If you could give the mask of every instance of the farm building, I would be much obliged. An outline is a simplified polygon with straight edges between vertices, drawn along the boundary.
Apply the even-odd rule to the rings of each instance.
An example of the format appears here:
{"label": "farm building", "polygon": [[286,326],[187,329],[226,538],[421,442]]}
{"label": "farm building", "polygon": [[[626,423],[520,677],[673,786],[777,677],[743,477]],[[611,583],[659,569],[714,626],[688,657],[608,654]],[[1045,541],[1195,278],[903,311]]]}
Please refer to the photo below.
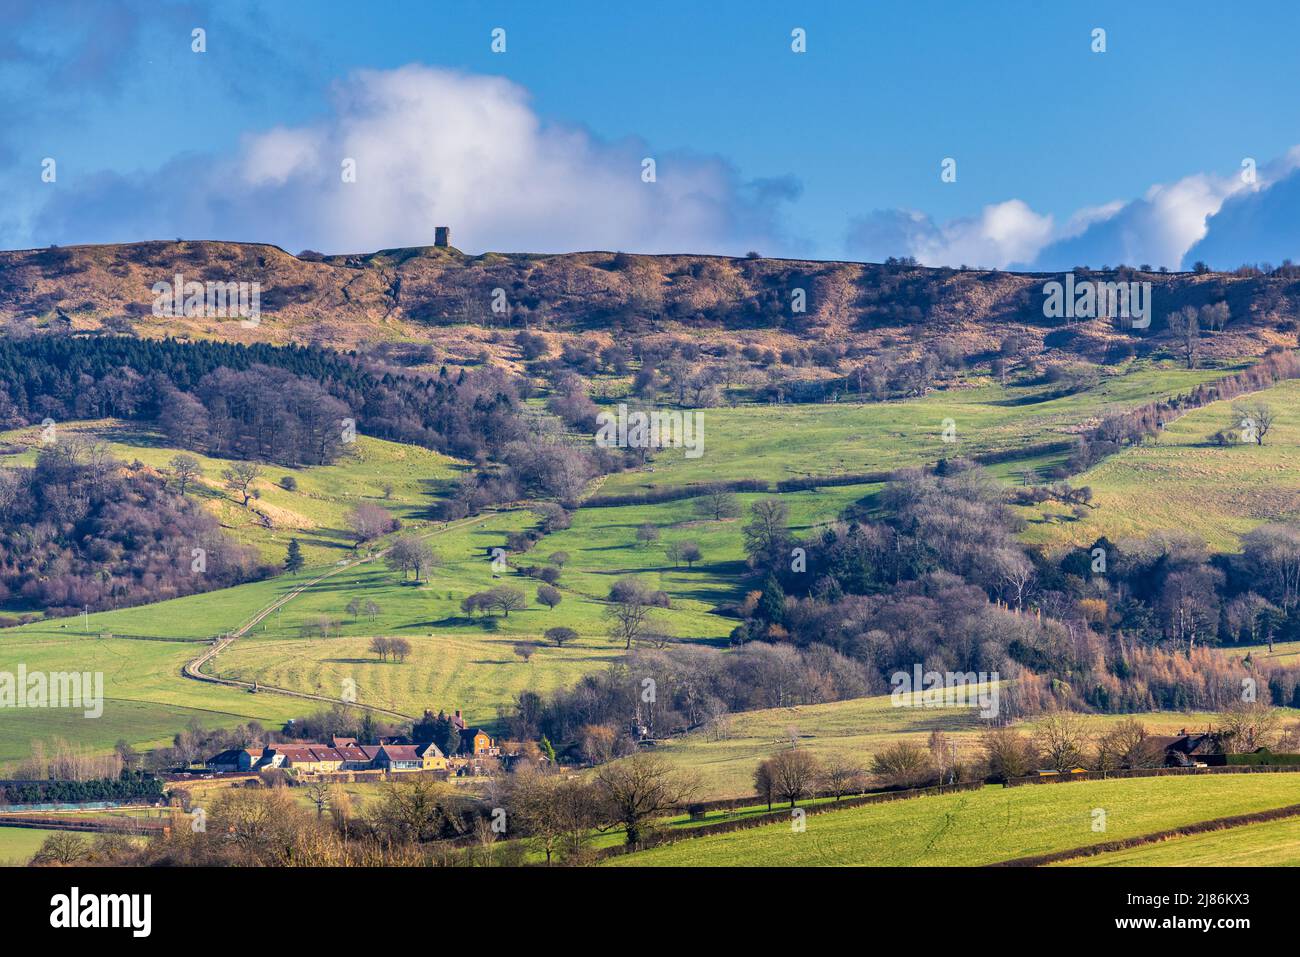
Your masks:
{"label": "farm building", "polygon": [[254,752],[247,749],[228,749],[208,759],[205,764],[207,770],[221,773],[246,772],[252,770],[259,762],[263,753],[263,749],[258,749]]}
{"label": "farm building", "polygon": [[308,742],[278,744],[262,749],[228,749],[206,761],[207,770],[215,772],[259,771],[268,768],[281,768],[302,773],[330,773],[342,771],[393,771],[448,770],[448,761],[441,751],[432,743],[419,745],[387,744],[376,746],[357,745],[354,739],[337,739],[330,745]]}
{"label": "farm building", "polygon": [[1184,728],[1178,735],[1166,736],[1154,736],[1149,739],[1150,745],[1164,753],[1166,767],[1187,767],[1206,763],[1206,758],[1219,755],[1223,752],[1222,742],[1219,735],[1211,732],[1189,734]]}

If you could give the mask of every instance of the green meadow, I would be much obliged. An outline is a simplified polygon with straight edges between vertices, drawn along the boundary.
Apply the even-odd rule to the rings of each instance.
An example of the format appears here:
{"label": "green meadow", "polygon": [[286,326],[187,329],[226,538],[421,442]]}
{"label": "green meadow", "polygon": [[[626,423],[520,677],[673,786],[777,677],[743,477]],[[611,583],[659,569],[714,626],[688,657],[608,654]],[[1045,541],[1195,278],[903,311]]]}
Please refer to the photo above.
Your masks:
{"label": "green meadow", "polygon": [[21,663],[30,671],[58,672],[71,670],[103,674],[104,708],[100,717],[85,717],[85,709],[19,708],[6,711],[0,725],[0,763],[27,757],[33,741],[59,739],[97,750],[110,750],[120,738],[142,748],[170,744],[173,735],[196,719],[207,727],[231,726],[255,719],[272,726],[302,712],[305,704],[283,696],[258,694],[182,679],[180,667],[202,647],[199,643],[90,636],[50,636],[10,629],[0,641],[0,667],[12,671]]}
{"label": "green meadow", "polygon": [[46,838],[59,833],[60,831],[32,828],[0,827],[0,866],[24,866],[39,849]]}
{"label": "green meadow", "polygon": [[1290,818],[1277,821],[1247,825],[1185,837],[1175,838],[1157,843],[1063,862],[1056,866],[1198,867],[1255,867],[1300,866],[1300,819]]}
{"label": "green meadow", "polygon": [[[162,743],[193,717],[210,724],[283,721],[317,705],[268,692],[254,694],[186,680],[179,669],[207,640],[240,627],[296,586],[338,568],[268,617],[205,667],[209,674],[333,697],[350,679],[363,703],[410,713],[457,706],[488,724],[520,689],[548,690],[606,666],[623,651],[607,635],[604,600],[614,580],[631,575],[669,596],[671,607],[657,611],[656,631],[668,639],[723,645],[737,621],[717,611],[755,586],[744,564],[742,517],[717,521],[697,515],[695,500],[576,510],[570,528],[547,536],[528,553],[509,555],[510,568],[493,570],[491,551],[538,521],[531,509],[511,508],[447,527],[428,516],[464,465],[426,450],[359,436],[351,454],[336,465],[292,470],[268,465],[254,505],[271,521],[268,528],[220,487],[224,460],[200,457],[205,477],[192,491],[237,539],[257,546],[266,560],[281,561],[289,536],[301,540],[309,567],[292,575],[147,606],[34,623],[0,632],[0,666],[105,671],[107,702],[103,719],[84,722],[48,710],[9,716],[0,731],[0,761],[23,756],[34,739],[61,736],[105,749],[122,737],[139,747]],[[1137,404],[1224,375],[1227,369],[1187,371],[1171,363],[1135,362],[1107,374],[1092,391],[1048,399],[1048,385],[1000,385],[988,379],[903,402],[744,406],[705,410],[705,455],[693,461],[668,448],[648,467],[606,477],[601,493],[630,492],[647,485],[881,470],[1063,438],[1108,408]],[[346,512],[361,500],[381,504],[403,519],[406,532],[429,537],[442,562],[421,582],[405,581],[378,558],[350,568],[337,565],[384,547],[354,550],[345,527]],[[758,751],[785,733],[739,715],[732,723],[754,730],[722,742],[682,741],[682,754],[695,752],[714,792],[728,796],[744,789]],[[870,505],[878,484],[783,493],[794,531],[808,536],[856,504]],[[157,435],[110,420],[61,426],[109,442],[116,456],[162,470],[175,452]],[[894,732],[927,735],[938,716],[903,717],[868,701],[857,734],[864,748]],[[465,616],[460,600],[497,584],[523,589],[528,606],[509,615]],[[1031,523],[1028,535],[1089,535],[1083,527],[1124,511],[1101,477],[1088,476],[1102,505],[1083,521]],[[558,585],[563,601],[552,610],[536,602],[537,582],[517,570],[568,553]],[[1300,436],[1292,411],[1264,449],[1192,449],[1205,456],[1286,455]],[[367,648],[374,636],[403,636],[413,647],[405,663],[381,662]],[[669,561],[664,546],[689,541],[699,545],[703,558],[691,567]],[[1059,464],[1050,456],[1003,463],[992,471],[1010,482],[1024,467]],[[579,638],[561,649],[544,643],[543,633],[555,625],[575,629]],[[0,435],[0,440],[35,446],[37,429]],[[637,540],[638,527],[656,525],[660,540],[648,545]],[[945,418],[954,420],[957,443],[941,439]],[[371,613],[346,611],[352,600],[377,606]],[[291,473],[298,489],[288,492],[277,483]],[[1169,443],[1185,425],[1180,420],[1160,440]],[[763,495],[738,495],[743,510]],[[1156,453],[1159,444],[1115,457]],[[140,638],[192,639],[192,643],[144,641]],[[1192,422],[1189,437],[1207,431]],[[30,462],[34,447],[15,459]]]}
{"label": "green meadow", "polygon": [[1300,783],[1287,773],[1095,781],[1007,788],[992,786],[973,791],[851,808],[806,817],[802,833],[787,821],[736,832],[699,837],[613,859],[610,864],[629,866],[977,866],[1019,857],[1049,853],[1155,832],[1218,817],[1285,806],[1300,801]]}
{"label": "green meadow", "polygon": [[[894,469],[956,457],[1068,438],[1074,429],[1106,411],[1140,405],[1155,398],[1180,393],[1239,368],[1185,370],[1172,363],[1135,362],[1107,374],[1095,388],[1064,397],[1049,398],[1053,387],[1041,384],[1004,386],[987,379],[971,379],[971,384],[932,393],[922,398],[878,403],[847,402],[800,405],[752,405],[704,410],[704,453],[696,459],[686,458],[683,449],[664,449],[648,468],[609,476],[600,490],[604,494],[632,491],[641,486],[760,478],[773,482],[796,477]],[[956,442],[944,442],[944,427],[951,418]]]}
{"label": "green meadow", "polygon": [[1088,545],[1104,534],[1113,541],[1126,536],[1142,536],[1161,529],[1175,529],[1199,535],[1216,551],[1238,551],[1239,536],[1267,521],[1300,519],[1300,381],[1289,380],[1247,397],[1248,402],[1266,401],[1277,415],[1263,446],[1239,443],[1220,448],[1208,438],[1221,429],[1236,428],[1231,401],[1216,402],[1188,413],[1168,424],[1159,436],[1140,446],[1124,450],[1071,480],[1073,485],[1092,487],[1094,507],[1081,519],[1067,518],[1060,506],[1021,510],[1031,519],[1026,540],[1054,544]]}
{"label": "green meadow", "polygon": [[[726,716],[718,726],[659,743],[655,752],[675,767],[694,776],[700,783],[699,800],[716,800],[753,794],[753,772],[761,761],[794,744],[822,760],[842,756],[867,769],[873,755],[890,744],[905,740],[925,748],[932,733],[939,732],[958,749],[958,761],[971,764],[980,757],[979,738],[986,726],[975,709],[962,707],[932,708],[894,705],[889,694],[820,704],[758,710]],[[1183,727],[1200,727],[1216,720],[1214,715],[1192,712],[1159,712],[1135,715],[1154,734],[1173,734]],[[1094,715],[1087,718],[1097,732],[1129,715]],[[1016,724],[1032,733],[1034,720]],[[1300,712],[1287,710],[1288,717],[1300,717]]]}

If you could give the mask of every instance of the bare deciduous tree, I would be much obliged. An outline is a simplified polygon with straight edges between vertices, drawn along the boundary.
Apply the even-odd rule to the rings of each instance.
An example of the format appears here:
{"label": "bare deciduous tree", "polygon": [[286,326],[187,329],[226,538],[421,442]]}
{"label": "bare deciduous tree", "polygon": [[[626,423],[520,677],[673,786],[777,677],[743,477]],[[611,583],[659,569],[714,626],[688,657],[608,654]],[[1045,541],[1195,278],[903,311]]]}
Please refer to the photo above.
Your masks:
{"label": "bare deciduous tree", "polygon": [[717,520],[739,516],[740,512],[740,506],[736,495],[721,484],[714,484],[709,486],[705,493],[696,502],[696,511],[699,515],[710,517]]}
{"label": "bare deciduous tree", "polygon": [[178,490],[181,494],[185,493],[190,483],[202,476],[203,471],[198,460],[191,455],[179,454],[170,459],[169,464],[173,475],[177,481]]}
{"label": "bare deciduous tree", "polygon": [[776,795],[794,807],[798,800],[813,796],[817,784],[821,778],[823,770],[816,758],[811,752],[800,748],[792,748],[778,752],[767,760],[773,780]]}
{"label": "bare deciduous tree", "polygon": [[1043,757],[1048,767],[1059,772],[1066,772],[1083,765],[1086,759],[1085,753],[1089,739],[1089,723],[1080,715],[1069,711],[1059,710],[1047,714],[1038,724],[1034,731],[1034,744]]}
{"label": "bare deciduous tree", "polygon": [[236,462],[221,472],[226,488],[237,493],[242,496],[242,506],[247,507],[249,501],[252,497],[251,487],[253,482],[264,474],[260,464],[253,462]]}
{"label": "bare deciduous tree", "polygon": [[595,783],[604,811],[605,827],[623,826],[627,844],[634,846],[642,842],[647,822],[681,805],[691,799],[698,790],[698,782],[688,775],[675,769],[662,758],[652,754],[640,753],[601,768],[596,774]]}

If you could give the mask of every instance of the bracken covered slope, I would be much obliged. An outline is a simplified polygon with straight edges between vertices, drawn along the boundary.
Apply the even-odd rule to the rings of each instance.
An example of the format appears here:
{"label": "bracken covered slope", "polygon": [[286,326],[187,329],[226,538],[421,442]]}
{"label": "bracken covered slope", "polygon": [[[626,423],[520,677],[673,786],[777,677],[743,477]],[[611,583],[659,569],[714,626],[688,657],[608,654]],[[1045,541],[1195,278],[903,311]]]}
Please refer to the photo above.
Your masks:
{"label": "bracken covered slope", "polygon": [[[1011,330],[1023,330],[1037,347],[1099,361],[1118,340],[1142,354],[1168,341],[1165,317],[1184,306],[1227,302],[1232,318],[1224,332],[1203,344],[1203,355],[1244,356],[1260,354],[1271,345],[1295,346],[1300,283],[1291,275],[1093,273],[1098,280],[1133,279],[1152,282],[1153,320],[1149,329],[1127,332],[1109,320],[1075,321],[1043,317],[1044,284],[1051,275],[836,262],[590,252],[559,255],[503,254],[466,255],[453,248],[422,247],[348,256],[292,255],[274,246],[230,242],[174,241],[0,252],[0,318],[14,334],[32,328],[54,331],[131,330],[140,335],[320,344],[339,348],[426,345],[425,362],[483,348],[510,360],[495,331],[529,329],[557,336],[632,337],[703,334],[779,348],[819,341],[920,352],[948,341],[968,355],[993,350]],[[179,276],[186,281],[259,283],[262,320],[248,329],[235,317],[155,316],[153,285]]]}

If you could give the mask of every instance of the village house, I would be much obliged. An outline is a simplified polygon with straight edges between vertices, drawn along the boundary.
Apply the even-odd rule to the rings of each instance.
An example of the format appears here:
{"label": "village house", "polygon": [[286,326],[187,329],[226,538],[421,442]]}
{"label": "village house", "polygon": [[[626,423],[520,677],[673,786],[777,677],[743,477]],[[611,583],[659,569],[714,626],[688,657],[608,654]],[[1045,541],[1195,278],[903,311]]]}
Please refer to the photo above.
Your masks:
{"label": "village house", "polygon": [[263,749],[254,750],[236,748],[223,751],[204,762],[208,771],[223,773],[248,772],[261,760]]}
{"label": "village house", "polygon": [[385,744],[377,746],[357,745],[354,739],[335,738],[331,745],[308,742],[278,744],[264,749],[229,749],[207,760],[204,765],[208,771],[223,773],[259,771],[270,768],[280,768],[306,774],[329,773],[344,771],[447,771],[449,763],[445,755],[432,743],[418,745],[400,744]]}
{"label": "village house", "polygon": [[346,771],[367,770],[373,769],[380,750],[379,746],[362,746],[352,743],[335,745],[335,750],[342,756],[343,760],[340,770]]}
{"label": "village house", "polygon": [[1148,739],[1150,746],[1164,753],[1166,767],[1182,767],[1205,766],[1210,763],[1217,764],[1225,763],[1221,757],[1223,746],[1220,735],[1209,731],[1203,733],[1189,732],[1182,728],[1178,734],[1170,736],[1153,736]]}
{"label": "village house", "polygon": [[307,745],[277,745],[272,750],[277,754],[283,755],[282,768],[305,773],[326,773],[340,771],[344,762],[344,756],[336,749],[325,745],[309,744]]}
{"label": "village house", "polygon": [[[491,771],[504,756],[498,742],[484,729],[468,725],[461,711],[457,709],[450,720],[457,733],[454,753],[446,754],[433,742],[412,741],[409,737],[381,738],[378,745],[361,745],[355,737],[333,735],[328,744],[306,741],[279,743],[263,748],[225,750],[206,761],[206,770],[221,773],[256,772],[269,768],[280,768],[302,774],[349,772],[401,772],[428,771],[475,775]],[[426,712],[425,718],[432,721],[432,713]]]}
{"label": "village house", "polygon": [[500,753],[500,749],[496,744],[493,738],[481,729],[477,729],[462,731],[460,739],[460,755],[471,758],[498,757]]}
{"label": "village house", "polygon": [[414,745],[399,745],[385,744],[380,747],[375,762],[375,767],[388,771],[414,771],[423,769],[423,760]]}

